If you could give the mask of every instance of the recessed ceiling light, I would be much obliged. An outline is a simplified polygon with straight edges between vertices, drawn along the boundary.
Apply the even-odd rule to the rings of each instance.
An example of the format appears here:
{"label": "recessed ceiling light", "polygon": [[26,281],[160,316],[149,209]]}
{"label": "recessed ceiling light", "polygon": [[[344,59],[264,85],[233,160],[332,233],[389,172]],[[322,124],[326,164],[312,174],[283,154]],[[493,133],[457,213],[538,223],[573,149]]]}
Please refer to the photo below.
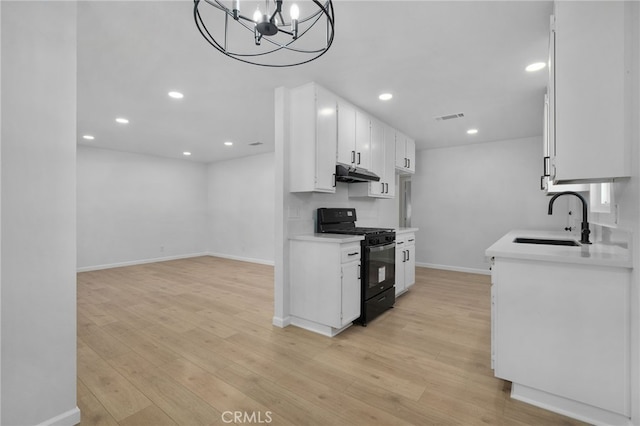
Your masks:
{"label": "recessed ceiling light", "polygon": [[181,93],[176,91],[170,91],[172,92],[168,92],[168,96],[175,99],[181,99],[185,96]]}
{"label": "recessed ceiling light", "polygon": [[224,145],[228,146],[232,146],[233,144],[233,142],[227,141],[223,143],[225,144]]}
{"label": "recessed ceiling light", "polygon": [[380,95],[379,94],[379,99],[383,101],[387,101],[393,98],[393,95],[390,93],[384,93]]}
{"label": "recessed ceiling light", "polygon": [[546,63],[542,62],[536,62],[538,63],[533,63],[527,66],[525,69],[528,72],[533,72],[538,71],[546,67]]}
{"label": "recessed ceiling light", "polygon": [[476,134],[478,133],[478,129],[474,129],[476,128],[467,130],[467,134],[474,135],[472,134]]}
{"label": "recessed ceiling light", "polygon": [[183,153],[184,156],[190,156],[191,154],[191,152],[185,151]]}
{"label": "recessed ceiling light", "polygon": [[82,135],[83,139],[90,140],[94,140],[95,138],[94,136],[90,135],[83,135],[83,137]]}
{"label": "recessed ceiling light", "polygon": [[115,119],[116,122],[121,124],[125,124],[129,123],[129,120],[125,118],[119,117]]}

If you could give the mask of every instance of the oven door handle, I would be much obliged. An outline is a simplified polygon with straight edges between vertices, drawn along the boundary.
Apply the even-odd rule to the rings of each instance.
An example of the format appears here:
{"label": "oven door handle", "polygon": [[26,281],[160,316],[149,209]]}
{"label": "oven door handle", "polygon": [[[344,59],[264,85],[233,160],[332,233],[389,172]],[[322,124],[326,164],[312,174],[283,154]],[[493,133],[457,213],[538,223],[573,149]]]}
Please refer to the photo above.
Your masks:
{"label": "oven door handle", "polygon": [[393,248],[395,248],[395,242],[392,243],[383,245],[368,247],[366,248],[371,252],[377,252],[387,250]]}

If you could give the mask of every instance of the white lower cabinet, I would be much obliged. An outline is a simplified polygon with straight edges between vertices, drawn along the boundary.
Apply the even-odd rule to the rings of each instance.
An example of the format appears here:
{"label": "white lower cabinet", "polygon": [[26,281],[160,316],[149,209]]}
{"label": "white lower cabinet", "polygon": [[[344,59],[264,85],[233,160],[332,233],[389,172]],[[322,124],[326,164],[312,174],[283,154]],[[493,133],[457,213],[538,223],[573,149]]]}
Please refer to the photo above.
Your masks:
{"label": "white lower cabinet", "polygon": [[492,327],[492,363],[497,377],[513,382],[512,397],[519,399],[598,424],[627,424],[630,411],[630,269],[623,268],[495,257],[492,267],[491,309]]}
{"label": "white lower cabinet", "polygon": [[291,324],[329,336],[334,336],[349,326],[360,316],[361,291],[360,270],[361,247],[359,241],[352,241],[344,243],[339,239],[325,239],[319,238],[315,240],[310,238],[310,240],[290,240],[290,306]]}
{"label": "white lower cabinet", "polygon": [[415,234],[413,233],[396,234],[396,259],[395,292],[397,296],[403,293],[411,287],[415,282]]}

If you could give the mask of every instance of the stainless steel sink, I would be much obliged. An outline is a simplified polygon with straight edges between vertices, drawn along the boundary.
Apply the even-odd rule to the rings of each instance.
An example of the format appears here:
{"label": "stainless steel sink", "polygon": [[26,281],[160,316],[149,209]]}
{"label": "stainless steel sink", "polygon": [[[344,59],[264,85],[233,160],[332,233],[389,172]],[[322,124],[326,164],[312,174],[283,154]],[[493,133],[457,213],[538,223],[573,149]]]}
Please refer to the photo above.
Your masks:
{"label": "stainless steel sink", "polygon": [[560,239],[552,239],[534,238],[518,237],[513,240],[514,243],[535,244],[549,245],[572,246],[580,246],[580,243],[574,240]]}

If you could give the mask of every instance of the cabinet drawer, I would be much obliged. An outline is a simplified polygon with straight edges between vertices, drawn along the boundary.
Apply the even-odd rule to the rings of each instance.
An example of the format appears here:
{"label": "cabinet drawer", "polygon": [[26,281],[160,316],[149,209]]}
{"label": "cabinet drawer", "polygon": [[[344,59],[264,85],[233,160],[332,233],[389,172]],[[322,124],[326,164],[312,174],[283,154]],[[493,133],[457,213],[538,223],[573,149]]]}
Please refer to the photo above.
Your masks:
{"label": "cabinet drawer", "polygon": [[353,261],[360,260],[361,249],[360,244],[353,244],[348,246],[343,247],[341,251],[341,263],[345,263]]}
{"label": "cabinet drawer", "polygon": [[415,234],[407,234],[405,237],[405,246],[414,246],[415,244]]}

